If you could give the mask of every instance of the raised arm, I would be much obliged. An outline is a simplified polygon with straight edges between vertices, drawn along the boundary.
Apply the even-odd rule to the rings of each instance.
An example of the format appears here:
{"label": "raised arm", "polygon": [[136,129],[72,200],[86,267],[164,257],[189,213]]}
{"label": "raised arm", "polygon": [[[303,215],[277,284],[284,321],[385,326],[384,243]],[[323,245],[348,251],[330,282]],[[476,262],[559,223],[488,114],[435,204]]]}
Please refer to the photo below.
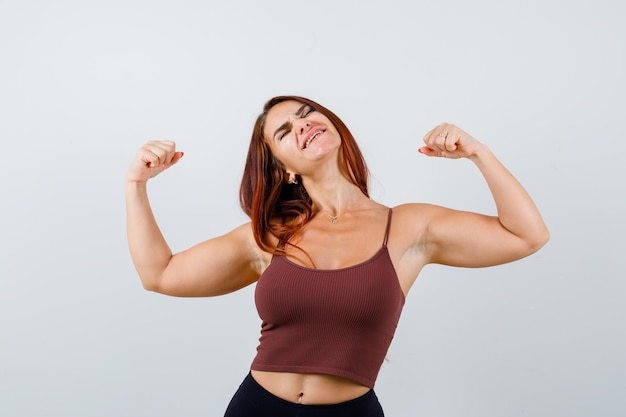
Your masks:
{"label": "raised arm", "polygon": [[487,147],[456,126],[448,124],[441,124],[428,133],[424,139],[426,146],[420,148],[420,152],[428,156],[451,158],[467,158],[474,162],[483,175],[493,196],[497,210],[497,216],[489,216],[431,206],[420,213],[427,218],[421,244],[425,249],[428,262],[439,263],[449,265],[474,267],[495,265],[515,260],[529,255],[543,246],[549,238],[549,233],[538,210],[527,192],[517,180],[498,160]]}
{"label": "raised arm", "polygon": [[255,281],[258,277],[261,261],[259,253],[254,243],[249,225],[244,225],[225,235],[206,241],[175,255],[171,251],[158,226],[150,206],[147,191],[147,181],[178,162],[183,154],[176,151],[174,142],[164,141],[151,141],[142,146],[133,160],[127,174],[126,179],[127,235],[131,256],[144,287],[149,290],[175,296],[210,296],[223,294],[237,290]]}

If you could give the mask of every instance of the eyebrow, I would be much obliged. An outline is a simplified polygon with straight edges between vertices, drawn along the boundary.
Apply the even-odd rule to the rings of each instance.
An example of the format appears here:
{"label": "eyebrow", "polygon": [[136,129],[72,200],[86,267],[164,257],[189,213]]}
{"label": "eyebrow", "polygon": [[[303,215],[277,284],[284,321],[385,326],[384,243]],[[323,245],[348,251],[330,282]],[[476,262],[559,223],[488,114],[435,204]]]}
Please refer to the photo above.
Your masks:
{"label": "eyebrow", "polygon": [[[274,133],[273,138],[275,139],[279,132],[286,129],[291,123],[291,121],[286,121],[286,122],[279,126]],[[305,108],[310,107],[309,105],[305,103],[295,112],[295,116],[299,117],[301,115]]]}

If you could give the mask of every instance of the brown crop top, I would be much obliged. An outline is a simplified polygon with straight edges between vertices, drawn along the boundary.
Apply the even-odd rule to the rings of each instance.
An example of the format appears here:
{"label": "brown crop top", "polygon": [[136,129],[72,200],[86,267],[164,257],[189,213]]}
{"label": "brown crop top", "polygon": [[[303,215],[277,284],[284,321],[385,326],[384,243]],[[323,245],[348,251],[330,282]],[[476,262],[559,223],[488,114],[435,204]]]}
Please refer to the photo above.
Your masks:
{"label": "brown crop top", "polygon": [[313,269],[298,265],[283,256],[274,256],[271,263],[258,280],[255,292],[255,302],[262,321],[260,341],[251,369],[260,371],[328,374],[352,379],[372,389],[396,329],[405,299],[387,249],[387,245],[392,213],[390,208],[383,244],[379,251],[368,260],[356,265],[335,270]]}

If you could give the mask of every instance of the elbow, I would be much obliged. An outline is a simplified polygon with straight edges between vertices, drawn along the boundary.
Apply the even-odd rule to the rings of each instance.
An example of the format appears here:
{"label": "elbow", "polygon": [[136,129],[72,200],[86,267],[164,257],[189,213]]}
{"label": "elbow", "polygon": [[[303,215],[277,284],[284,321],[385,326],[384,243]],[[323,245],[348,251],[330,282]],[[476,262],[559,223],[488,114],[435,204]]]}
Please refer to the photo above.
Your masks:
{"label": "elbow", "polygon": [[550,237],[550,233],[548,229],[544,223],[542,230],[540,234],[540,238],[538,239],[539,243],[538,248],[536,249],[540,249],[542,247],[549,241]]}
{"label": "elbow", "polygon": [[155,283],[142,280],[142,285],[145,291],[146,290],[147,291],[159,293],[158,287]]}
{"label": "elbow", "polygon": [[539,230],[533,234],[532,238],[527,241],[528,248],[530,253],[536,252],[542,248],[550,239],[550,234],[548,229],[544,226]]}
{"label": "elbow", "polygon": [[151,292],[163,293],[164,287],[168,280],[168,275],[167,266],[162,265],[140,264],[136,266],[137,274],[144,289]]}
{"label": "elbow", "polygon": [[160,280],[155,278],[151,279],[144,277],[140,277],[143,288],[148,291],[158,293],[162,293],[161,282]]}

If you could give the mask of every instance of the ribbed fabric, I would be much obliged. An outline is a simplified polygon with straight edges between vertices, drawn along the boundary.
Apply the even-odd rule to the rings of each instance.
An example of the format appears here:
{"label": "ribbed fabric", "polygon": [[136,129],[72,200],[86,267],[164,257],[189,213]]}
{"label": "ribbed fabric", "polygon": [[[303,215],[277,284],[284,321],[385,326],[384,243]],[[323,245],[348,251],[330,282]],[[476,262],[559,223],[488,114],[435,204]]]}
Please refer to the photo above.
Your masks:
{"label": "ribbed fabric", "polygon": [[329,374],[349,378],[373,389],[378,374],[396,329],[404,302],[404,295],[401,289],[386,246],[391,216],[390,210],[387,228],[382,246],[376,254],[368,260],[355,266],[334,270],[311,269],[296,264],[284,257],[276,255],[257,283],[255,294],[256,306],[262,322],[260,342],[251,369],[261,371]]}

